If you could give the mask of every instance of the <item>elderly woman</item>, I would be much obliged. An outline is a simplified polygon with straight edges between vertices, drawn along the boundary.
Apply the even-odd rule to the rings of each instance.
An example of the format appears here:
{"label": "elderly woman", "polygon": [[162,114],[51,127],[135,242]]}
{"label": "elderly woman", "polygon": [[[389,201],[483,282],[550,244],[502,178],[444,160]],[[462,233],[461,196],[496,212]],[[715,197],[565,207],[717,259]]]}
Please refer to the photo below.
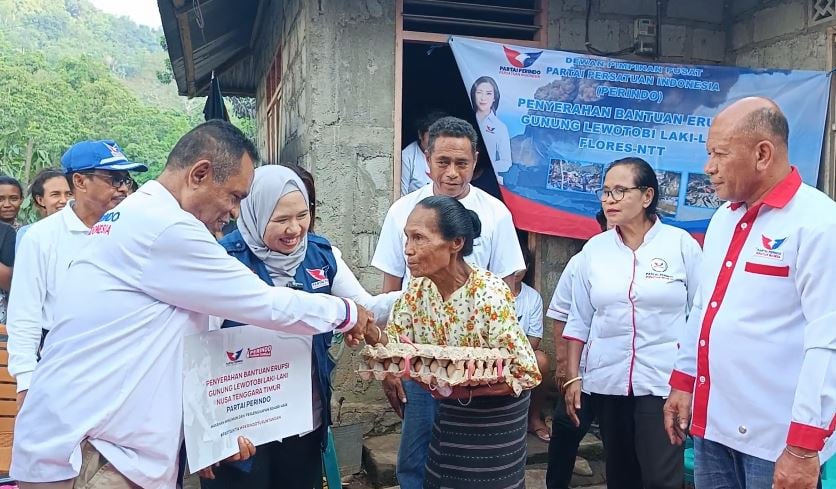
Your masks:
{"label": "elderly woman", "polygon": [[[603,187],[597,193],[609,224],[615,227],[590,239],[578,256],[572,284],[572,304],[563,334],[568,341],[568,379],[564,384],[567,415],[578,425],[577,411],[581,408],[581,391],[589,393],[593,410],[598,419],[606,456],[608,488],[680,489],[683,481],[683,450],[670,443],[664,429],[662,408],[670,390],[668,383],[678,348],[677,340],[686,323],[686,316],[697,288],[697,272],[702,251],[696,241],[685,231],[662,223],[656,214],[659,192],[657,177],[652,167],[641,158],[625,158],[612,163],[606,173]],[[586,344],[586,367],[580,372],[581,354]]]}
{"label": "elderly woman", "polygon": [[[351,299],[370,310],[377,317],[385,320],[399,292],[373,297],[365,291],[339,254],[324,237],[309,233],[311,222],[309,202],[305,185],[291,169],[274,164],[256,168],[250,195],[242,201],[236,230],[224,237],[220,242],[228,252],[250,268],[267,283],[279,287],[292,287],[314,293],[324,293]],[[321,455],[327,441],[327,428],[330,424],[331,373],[336,365],[327,352],[332,342],[332,333],[314,335],[312,346],[313,387],[311,413],[314,428],[312,432],[259,446],[254,457],[247,461],[227,464],[203,472],[202,488],[207,489],[235,488],[266,489],[277,487],[291,489],[309,489],[322,486],[322,466]],[[232,321],[225,321],[221,327],[240,326]]]}
{"label": "elderly woman", "polygon": [[513,295],[502,279],[485,270],[468,265],[463,258],[472,252],[474,239],[479,236],[481,224],[476,214],[468,210],[456,199],[444,196],[431,196],[420,201],[409,216],[405,226],[405,254],[411,277],[403,296],[395,304],[385,333],[372,327],[365,337],[368,344],[396,342],[406,339],[414,343],[439,345],[506,348],[513,356],[508,383],[471,387],[456,386],[446,398],[433,389],[433,396],[441,400],[432,436],[426,469],[425,488],[452,488],[477,487],[481,489],[523,487],[525,474],[527,418],[529,393],[541,380],[534,352],[517,320]]}

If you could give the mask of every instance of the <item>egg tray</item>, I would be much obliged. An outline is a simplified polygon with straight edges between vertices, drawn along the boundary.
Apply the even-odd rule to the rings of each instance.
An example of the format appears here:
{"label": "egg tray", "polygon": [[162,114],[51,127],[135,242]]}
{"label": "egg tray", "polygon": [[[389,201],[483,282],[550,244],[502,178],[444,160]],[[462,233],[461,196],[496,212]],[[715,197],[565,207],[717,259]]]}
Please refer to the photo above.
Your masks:
{"label": "egg tray", "polygon": [[511,375],[509,366],[514,356],[504,349],[494,348],[445,346],[407,343],[391,343],[387,345],[365,346],[361,353],[364,362],[358,370],[360,377],[365,380],[377,379],[382,380],[388,376],[407,377],[431,386],[435,385],[443,387],[465,385],[473,386],[493,384],[506,381]]}

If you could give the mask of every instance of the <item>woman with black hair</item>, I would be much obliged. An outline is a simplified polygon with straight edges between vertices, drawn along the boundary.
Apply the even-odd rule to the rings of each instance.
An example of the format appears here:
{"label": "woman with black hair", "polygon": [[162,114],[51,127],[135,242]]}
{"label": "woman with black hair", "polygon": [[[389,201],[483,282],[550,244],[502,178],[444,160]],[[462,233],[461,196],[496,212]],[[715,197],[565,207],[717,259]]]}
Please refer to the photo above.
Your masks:
{"label": "woman with black hair", "polygon": [[448,396],[442,396],[438,390],[431,391],[434,398],[441,400],[431,439],[424,483],[425,488],[489,488],[524,487],[529,390],[539,384],[541,377],[533,350],[517,320],[513,296],[502,278],[465,262],[464,257],[472,253],[474,241],[480,234],[481,223],[477,215],[450,196],[432,196],[421,200],[409,216],[404,230],[406,237],[405,253],[411,277],[404,294],[396,301],[385,332],[372,327],[364,339],[370,344],[408,341],[421,344],[500,348],[506,348],[514,357],[510,362],[510,373],[505,383],[479,386],[456,386]]}
{"label": "woman with black hair", "polygon": [[470,99],[485,146],[494,169],[497,174],[498,182],[502,184],[502,177],[499,173],[505,173],[511,168],[512,160],[509,132],[506,125],[497,117],[496,113],[500,100],[500,93],[498,85],[492,77],[482,76],[475,81],[471,87],[470,94]]}
{"label": "woman with black hair", "polygon": [[[579,256],[572,287],[572,303],[563,336],[568,340],[568,380],[563,384],[567,413],[577,427],[582,391],[589,394],[593,410],[598,420],[605,449],[607,481],[609,489],[680,489],[683,481],[683,449],[671,444],[664,430],[662,407],[671,390],[668,382],[675,362],[680,334],[697,288],[697,272],[702,251],[696,241],[683,230],[664,224],[656,214],[659,192],[657,177],[652,167],[641,158],[625,158],[614,162],[607,169],[603,187],[597,193],[611,229],[590,239]],[[582,350],[586,356],[584,370],[580,370]]]}
{"label": "woman with black hair", "polygon": [[0,221],[11,226],[16,230],[20,228],[22,224],[18,220],[18,215],[23,199],[23,189],[20,183],[16,178],[2,174],[0,177]]}

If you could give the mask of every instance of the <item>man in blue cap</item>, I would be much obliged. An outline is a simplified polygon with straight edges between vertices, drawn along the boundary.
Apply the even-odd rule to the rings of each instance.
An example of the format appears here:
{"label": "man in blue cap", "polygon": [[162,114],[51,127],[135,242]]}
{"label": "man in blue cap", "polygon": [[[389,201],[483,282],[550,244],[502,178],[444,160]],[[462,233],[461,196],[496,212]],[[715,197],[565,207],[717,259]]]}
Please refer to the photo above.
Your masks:
{"label": "man in blue cap", "polygon": [[61,163],[74,197],[62,210],[32,225],[21,241],[17,254],[8,309],[7,323],[9,339],[9,371],[17,379],[18,407],[22,405],[37,361],[40,345],[52,322],[57,287],[92,226],[106,213],[126,198],[133,183],[129,171],[145,172],[147,165],[129,161],[115,142],[111,140],[79,142],[70,147],[61,158]]}

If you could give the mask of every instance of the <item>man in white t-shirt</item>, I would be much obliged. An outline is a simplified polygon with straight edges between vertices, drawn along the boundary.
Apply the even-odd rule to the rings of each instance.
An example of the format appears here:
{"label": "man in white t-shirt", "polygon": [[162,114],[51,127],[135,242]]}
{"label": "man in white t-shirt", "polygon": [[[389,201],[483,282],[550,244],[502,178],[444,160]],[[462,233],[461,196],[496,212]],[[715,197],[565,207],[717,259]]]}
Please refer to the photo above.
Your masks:
{"label": "man in white t-shirt", "polygon": [[439,119],[446,116],[444,112],[434,111],[421,117],[416,125],[417,135],[417,139],[408,145],[402,150],[401,161],[401,185],[400,195],[403,196],[416,190],[430,183],[429,169],[425,153],[428,143],[428,132],[430,125]]}
{"label": "man in white t-shirt", "polygon": [[[514,273],[525,268],[511,215],[503,203],[481,190],[470,185],[477,160],[477,133],[468,122],[454,117],[443,117],[430,126],[426,153],[432,183],[401,198],[392,205],[385,218],[372,265],[384,272],[384,292],[402,289],[409,278],[404,251],[405,240],[404,227],[409,214],[422,199],[434,195],[445,195],[456,198],[467,208],[476,212],[482,221],[482,234],[475,240],[473,253],[465,259],[470,263],[486,269],[512,283]],[[437,403],[427,392],[410,381],[393,380],[384,381],[384,392],[397,414],[404,419],[397,470],[398,479],[402,489],[419,489],[423,487],[424,469]]]}

